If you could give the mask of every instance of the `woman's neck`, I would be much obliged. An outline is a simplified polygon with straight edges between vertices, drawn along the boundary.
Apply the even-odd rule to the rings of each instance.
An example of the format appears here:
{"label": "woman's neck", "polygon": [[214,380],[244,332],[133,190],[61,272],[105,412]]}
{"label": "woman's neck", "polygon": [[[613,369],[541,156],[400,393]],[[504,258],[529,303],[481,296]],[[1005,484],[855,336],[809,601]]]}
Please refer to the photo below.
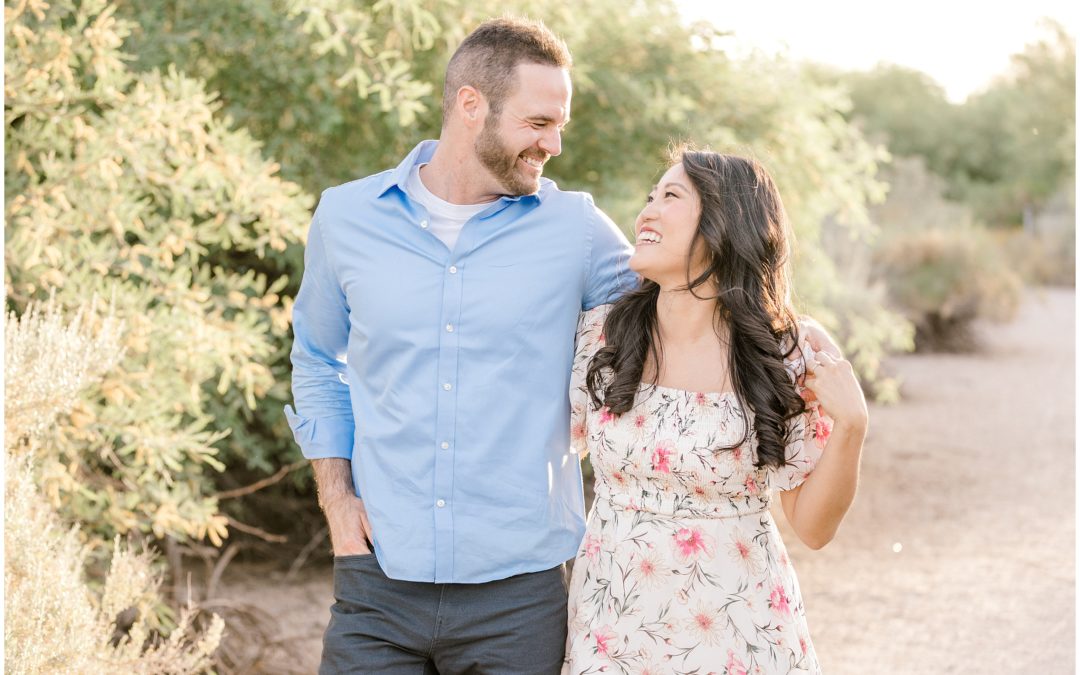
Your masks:
{"label": "woman's neck", "polygon": [[657,318],[657,329],[662,343],[666,346],[690,345],[708,340],[718,341],[716,316],[717,304],[714,293],[706,288],[694,289],[699,298],[687,290],[661,290],[656,300]]}

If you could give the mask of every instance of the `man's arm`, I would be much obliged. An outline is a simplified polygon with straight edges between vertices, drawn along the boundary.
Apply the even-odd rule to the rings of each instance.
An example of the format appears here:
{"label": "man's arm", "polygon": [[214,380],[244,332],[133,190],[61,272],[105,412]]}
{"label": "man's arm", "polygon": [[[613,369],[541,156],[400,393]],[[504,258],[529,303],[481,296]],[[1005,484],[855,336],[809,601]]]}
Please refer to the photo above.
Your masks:
{"label": "man's arm", "polygon": [[319,503],[326,516],[330,532],[333,551],[338,556],[371,553],[370,526],[362,500],[356,497],[353,484],[351,461],[337,458],[312,459],[312,461],[318,492]]}
{"label": "man's arm", "polygon": [[605,214],[594,205],[590,196],[586,204],[586,218],[591,229],[590,247],[586,273],[586,284],[582,309],[586,311],[600,305],[613,302],[626,292],[637,287],[640,281],[636,274],[630,270],[628,264],[633,248],[616,224]]}
{"label": "man's arm", "polygon": [[351,464],[355,430],[350,394],[346,378],[346,359],[349,330],[349,306],[333,270],[319,216],[317,211],[310,229],[305,256],[305,270],[293,311],[294,342],[291,354],[293,369],[292,387],[296,409],[286,406],[285,412],[294,435],[305,457],[312,461],[321,506],[326,514],[335,555],[346,555],[369,552],[370,530],[362,501],[356,495]]}

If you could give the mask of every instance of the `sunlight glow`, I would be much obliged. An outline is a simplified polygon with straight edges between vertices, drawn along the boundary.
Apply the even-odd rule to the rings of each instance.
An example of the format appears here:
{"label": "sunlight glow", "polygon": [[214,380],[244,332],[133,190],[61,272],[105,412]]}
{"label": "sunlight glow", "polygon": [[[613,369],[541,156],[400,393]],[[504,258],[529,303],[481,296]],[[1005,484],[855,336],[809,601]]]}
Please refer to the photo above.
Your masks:
{"label": "sunlight glow", "polygon": [[1064,0],[1029,0],[1022,2],[988,4],[933,2],[925,0],[889,4],[858,2],[851,0],[823,0],[819,2],[763,2],[755,3],[706,0],[676,0],[676,4],[686,20],[708,20],[721,30],[733,31],[733,51],[737,54],[754,50],[829,64],[852,70],[866,70],[883,61],[924,71],[943,86],[950,101],[958,103],[989,84],[995,76],[1007,70],[1010,56],[1044,34],[1039,27],[1039,17],[1050,17],[1062,24],[1075,39],[1078,4]]}

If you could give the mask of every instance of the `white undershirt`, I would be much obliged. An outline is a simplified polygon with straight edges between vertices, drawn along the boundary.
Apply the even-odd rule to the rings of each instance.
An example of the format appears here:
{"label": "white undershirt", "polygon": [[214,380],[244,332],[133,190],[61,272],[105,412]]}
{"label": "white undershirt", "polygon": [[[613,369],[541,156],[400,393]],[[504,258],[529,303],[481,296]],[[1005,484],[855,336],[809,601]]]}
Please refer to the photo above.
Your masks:
{"label": "white undershirt", "polygon": [[406,184],[405,190],[409,197],[426,208],[429,215],[428,229],[444,243],[449,250],[453,251],[463,226],[473,216],[489,207],[492,203],[468,204],[461,205],[448,202],[431,193],[420,178],[420,169],[424,164],[418,164],[413,167]]}

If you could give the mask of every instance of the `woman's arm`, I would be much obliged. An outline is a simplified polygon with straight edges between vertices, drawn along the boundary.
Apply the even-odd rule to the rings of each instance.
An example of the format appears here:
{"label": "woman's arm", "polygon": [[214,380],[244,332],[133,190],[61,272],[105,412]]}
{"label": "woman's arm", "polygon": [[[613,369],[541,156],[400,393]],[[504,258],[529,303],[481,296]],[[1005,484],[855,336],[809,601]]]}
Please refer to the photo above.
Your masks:
{"label": "woman's arm", "polygon": [[813,470],[803,483],[794,489],[781,492],[781,501],[786,517],[801,540],[815,551],[831,541],[854,498],[857,486],[861,453],[868,425],[868,412],[861,388],[848,361],[836,358],[827,352],[819,352],[807,366],[805,385],[814,395],[820,404],[822,414],[832,418],[833,426],[821,457]]}

